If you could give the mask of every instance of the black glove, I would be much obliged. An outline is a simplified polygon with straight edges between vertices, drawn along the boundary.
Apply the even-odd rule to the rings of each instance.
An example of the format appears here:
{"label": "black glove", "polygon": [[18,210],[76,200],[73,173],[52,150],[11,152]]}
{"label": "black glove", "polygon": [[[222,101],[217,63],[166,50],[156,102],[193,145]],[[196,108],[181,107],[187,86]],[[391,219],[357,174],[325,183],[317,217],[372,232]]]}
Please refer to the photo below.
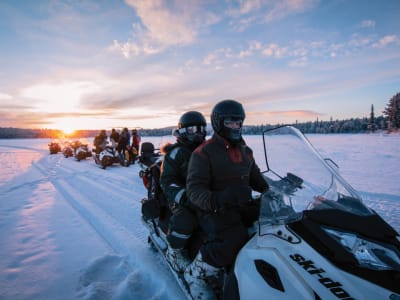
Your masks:
{"label": "black glove", "polygon": [[248,186],[229,186],[222,191],[215,193],[215,202],[217,210],[222,210],[233,207],[238,207],[246,203],[251,200],[251,195],[252,189]]}

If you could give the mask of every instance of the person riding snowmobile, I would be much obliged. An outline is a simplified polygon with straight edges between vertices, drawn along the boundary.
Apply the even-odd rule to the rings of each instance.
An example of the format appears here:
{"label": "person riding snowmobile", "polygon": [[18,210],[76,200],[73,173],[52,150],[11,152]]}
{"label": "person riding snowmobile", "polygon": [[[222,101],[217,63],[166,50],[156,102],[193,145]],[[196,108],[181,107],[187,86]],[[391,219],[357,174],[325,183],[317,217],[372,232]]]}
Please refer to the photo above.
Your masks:
{"label": "person riding snowmobile", "polygon": [[258,207],[252,199],[252,189],[262,193],[268,189],[268,185],[264,179],[254,159],[252,151],[245,143],[242,137],[242,126],[245,118],[245,114],[242,104],[234,100],[223,100],[214,106],[211,116],[211,122],[214,132],[212,138],[198,147],[192,154],[189,164],[186,187],[189,201],[196,209],[196,213],[199,219],[199,223],[207,241],[201,248],[194,260],[185,271],[184,277],[189,286],[191,294],[194,299],[214,299],[215,295],[209,283],[209,278],[217,277],[221,274],[223,269],[228,270],[232,267],[237,254],[241,248],[249,240],[247,226],[258,217]]}
{"label": "person riding snowmobile", "polygon": [[[195,232],[198,227],[196,215],[192,212],[186,195],[186,176],[190,157],[194,149],[198,146],[205,140],[206,132],[206,121],[204,117],[200,112],[194,111],[190,111],[183,114],[179,120],[178,127],[173,133],[177,141],[173,144],[167,144],[163,146],[161,150],[164,154],[164,160],[161,169],[161,173],[160,184],[169,204],[172,214],[169,221],[169,226],[167,234],[167,239],[169,246],[166,255],[167,260],[176,271],[182,273],[194,257],[198,249],[194,240],[197,236]],[[191,251],[189,247],[189,242],[196,249]]]}

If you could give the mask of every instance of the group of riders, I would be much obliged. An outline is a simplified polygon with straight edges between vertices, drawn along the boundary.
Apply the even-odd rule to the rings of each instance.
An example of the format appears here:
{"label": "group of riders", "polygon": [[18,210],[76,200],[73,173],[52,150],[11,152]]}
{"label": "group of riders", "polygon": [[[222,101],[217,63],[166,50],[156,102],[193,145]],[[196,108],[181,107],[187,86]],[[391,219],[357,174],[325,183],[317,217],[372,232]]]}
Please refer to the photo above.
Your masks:
{"label": "group of riders", "polygon": [[[101,130],[99,134],[95,136],[93,144],[95,148],[95,152],[97,156],[107,147],[111,147],[116,150],[120,159],[121,164],[127,160],[131,164],[135,163],[137,157],[139,152],[139,148],[141,141],[141,137],[137,129],[132,129],[130,135],[128,128],[124,127],[119,133],[114,127],[110,134],[109,139],[105,130]],[[111,146],[108,145],[111,144]]]}
{"label": "group of riders", "polygon": [[[214,284],[220,284],[223,277],[222,299],[236,299],[239,295],[231,295],[229,291],[238,291],[229,287],[237,283],[232,269],[237,254],[250,237],[249,230],[258,217],[259,211],[259,201],[253,199],[251,191],[264,192],[269,188],[256,163],[252,151],[246,144],[242,137],[242,130],[245,114],[242,104],[234,100],[222,100],[215,105],[211,113],[212,137],[206,140],[206,119],[199,111],[188,111],[179,118],[178,126],[173,132],[177,142],[167,144],[162,147],[163,161],[161,167],[160,184],[170,210],[166,235],[168,246],[166,254],[167,260],[175,271],[183,275],[193,299],[216,299]],[[220,283],[212,282],[216,280]]]}

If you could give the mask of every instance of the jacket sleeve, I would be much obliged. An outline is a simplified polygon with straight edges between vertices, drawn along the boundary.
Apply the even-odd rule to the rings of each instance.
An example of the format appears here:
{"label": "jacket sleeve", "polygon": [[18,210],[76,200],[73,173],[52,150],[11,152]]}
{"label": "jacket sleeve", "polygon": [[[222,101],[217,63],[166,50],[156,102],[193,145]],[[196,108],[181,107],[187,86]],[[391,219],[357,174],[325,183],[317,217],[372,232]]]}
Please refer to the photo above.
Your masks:
{"label": "jacket sleeve", "polygon": [[203,211],[207,212],[216,211],[216,206],[215,202],[213,199],[213,194],[209,188],[210,184],[209,180],[211,172],[210,167],[210,163],[205,154],[201,153],[196,149],[193,153],[190,160],[188,169],[187,182],[187,192],[188,198],[191,204]]}
{"label": "jacket sleeve", "polygon": [[186,191],[185,182],[187,166],[189,158],[184,155],[183,151],[179,151],[178,148],[174,149],[179,152],[171,158],[171,153],[166,154],[166,156],[163,161],[162,170],[160,181],[161,187],[167,199],[170,206],[174,206],[176,204],[183,204],[186,200]]}

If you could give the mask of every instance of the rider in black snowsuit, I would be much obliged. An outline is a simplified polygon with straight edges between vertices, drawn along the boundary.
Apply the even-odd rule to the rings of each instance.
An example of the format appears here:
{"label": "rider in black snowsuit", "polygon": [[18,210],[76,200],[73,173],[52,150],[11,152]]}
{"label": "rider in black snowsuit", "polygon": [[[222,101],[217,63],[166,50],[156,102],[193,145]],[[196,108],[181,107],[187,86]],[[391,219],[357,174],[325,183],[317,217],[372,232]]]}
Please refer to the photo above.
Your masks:
{"label": "rider in black snowsuit", "polygon": [[117,148],[117,150],[119,154],[121,162],[121,164],[124,164],[125,162],[125,152],[128,148],[130,143],[130,135],[128,129],[129,128],[124,128],[120,134],[119,137]]}
{"label": "rider in black snowsuit", "polygon": [[167,253],[167,258],[173,268],[179,272],[183,272],[194,256],[198,248],[193,253],[188,249],[189,243],[193,246],[192,240],[196,237],[192,237],[198,227],[196,215],[190,209],[186,194],[186,179],[189,160],[193,150],[204,141],[206,134],[206,121],[203,115],[196,111],[190,111],[183,114],[179,120],[178,127],[173,133],[177,138],[176,143],[163,146],[161,150],[164,154],[164,158],[161,170],[160,184],[169,204],[172,214],[170,218],[167,239],[169,243],[169,247]]}
{"label": "rider in black snowsuit", "polygon": [[241,131],[245,113],[241,104],[233,100],[225,100],[216,104],[212,112],[211,119],[214,135],[194,151],[189,164],[187,182],[187,192],[190,203],[195,206],[201,228],[206,236],[206,240],[192,264],[185,270],[185,278],[189,285],[193,297],[208,297],[212,298],[212,292],[206,281],[208,277],[217,275],[222,269],[229,270],[232,266],[237,254],[249,238],[247,227],[258,218],[259,206],[252,198],[252,189],[262,193],[268,189],[268,185],[264,179],[254,159],[252,151],[245,143],[241,135]]}

